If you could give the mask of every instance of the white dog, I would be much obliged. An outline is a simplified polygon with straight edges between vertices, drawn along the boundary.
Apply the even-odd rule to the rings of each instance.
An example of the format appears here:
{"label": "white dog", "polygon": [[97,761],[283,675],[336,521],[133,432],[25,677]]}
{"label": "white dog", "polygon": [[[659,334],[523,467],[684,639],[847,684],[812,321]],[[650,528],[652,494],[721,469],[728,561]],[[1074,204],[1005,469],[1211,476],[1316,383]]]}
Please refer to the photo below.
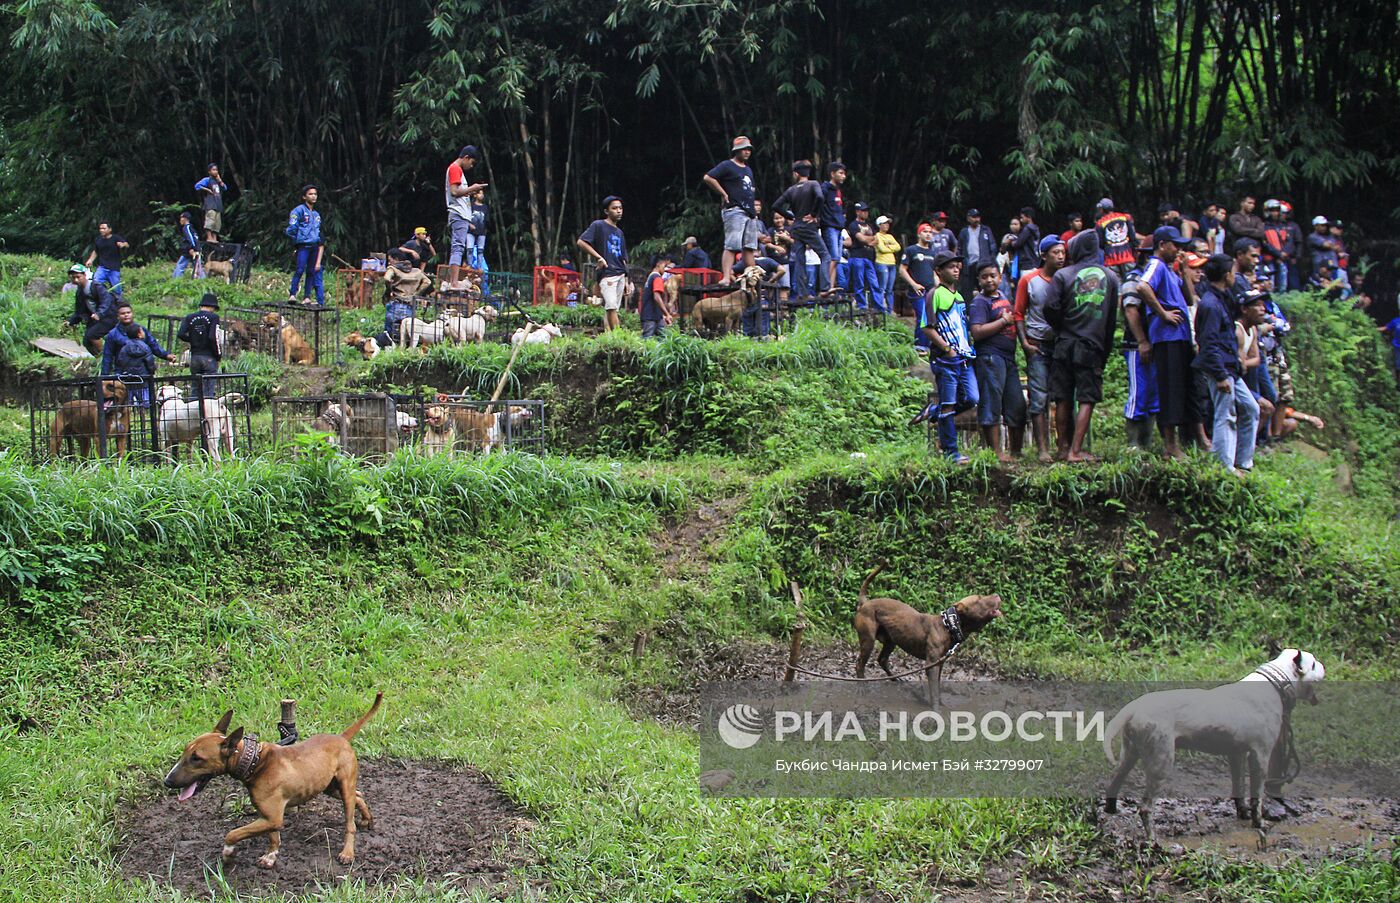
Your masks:
{"label": "white dog", "polygon": [[457,341],[462,343],[473,341],[479,344],[483,343],[487,326],[499,316],[499,312],[491,305],[483,305],[470,316],[464,317],[453,314],[444,314],[445,331]]}
{"label": "white dog", "polygon": [[555,324],[543,324],[531,332],[527,336],[524,327],[517,329],[512,336],[511,343],[513,348],[519,345],[523,342],[527,344],[548,344],[552,339],[562,337],[562,330]]}
{"label": "white dog", "polygon": [[447,322],[450,315],[442,314],[436,320],[426,321],[413,317],[404,319],[399,326],[399,345],[415,349],[420,344],[429,345],[442,343],[447,336]]}
{"label": "white dog", "polygon": [[[1106,812],[1117,812],[1117,796],[1132,767],[1142,760],[1146,784],[1139,813],[1148,844],[1156,843],[1151,814],[1158,791],[1174,769],[1176,749],[1187,749],[1225,756],[1229,759],[1237,815],[1244,818],[1243,773],[1248,768],[1250,805],[1248,814],[1255,829],[1261,827],[1260,799],[1266,771],[1286,718],[1300,698],[1317,705],[1316,684],[1325,678],[1325,668],[1311,653],[1287,648],[1278,657],[1236,682],[1207,690],[1185,689],[1149,693],[1129,703],[1109,722],[1102,743],[1109,762],[1119,765],[1106,791]],[[1122,734],[1124,755],[1120,764],[1113,751],[1113,741]]]}
{"label": "white dog", "polygon": [[199,400],[187,401],[176,386],[164,385],[157,392],[157,427],[162,451],[169,453],[180,443],[193,444],[202,439],[204,448],[215,461],[221,460],[223,453],[233,455],[235,442],[235,418],[229,409],[229,405],[238,406],[244,402],[244,396],[238,393],[229,393],[219,398],[207,398],[203,400],[203,416]]}

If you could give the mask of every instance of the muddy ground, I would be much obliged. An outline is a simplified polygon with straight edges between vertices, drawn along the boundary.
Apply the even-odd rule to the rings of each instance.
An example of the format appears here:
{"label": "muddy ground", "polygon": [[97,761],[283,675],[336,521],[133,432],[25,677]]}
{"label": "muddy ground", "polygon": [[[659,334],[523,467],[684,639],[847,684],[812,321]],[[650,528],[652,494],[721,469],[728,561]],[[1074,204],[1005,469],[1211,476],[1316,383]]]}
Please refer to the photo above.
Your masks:
{"label": "muddy ground", "polygon": [[358,831],[354,865],[342,866],[335,859],[343,841],[343,809],[339,801],[323,796],[288,814],[278,861],[273,870],[260,869],[255,862],[267,848],[263,837],[241,843],[233,861],[221,867],[220,852],[224,833],[257,817],[244,787],[231,778],[218,778],[186,804],[167,791],[118,810],[118,862],[126,878],[152,880],[195,894],[206,894],[226,883],[239,892],[302,891],[318,884],[333,885],[348,878],[378,884],[409,877],[502,896],[520,887],[511,870],[530,862],[523,843],[531,821],[479,772],[439,762],[386,759],[360,762],[360,787],[375,819],[374,827]]}

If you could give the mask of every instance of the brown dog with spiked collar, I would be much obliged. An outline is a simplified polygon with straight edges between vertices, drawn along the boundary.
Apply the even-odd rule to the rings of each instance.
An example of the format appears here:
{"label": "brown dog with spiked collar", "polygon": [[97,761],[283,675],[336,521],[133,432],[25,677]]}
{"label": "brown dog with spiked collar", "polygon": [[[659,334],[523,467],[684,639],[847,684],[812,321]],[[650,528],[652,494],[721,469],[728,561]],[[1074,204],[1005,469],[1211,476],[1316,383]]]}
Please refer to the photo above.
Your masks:
{"label": "brown dog with spiked collar", "polygon": [[859,640],[859,655],[855,676],[863,679],[868,661],[878,640],[882,645],[877,661],[887,674],[893,674],[889,666],[889,660],[895,646],[934,667],[925,670],[930,704],[936,708],[939,704],[943,662],[959,644],[1001,615],[1001,597],[995,594],[967,596],[937,615],[925,614],[898,600],[886,597],[867,598],[868,585],[886,566],[882,561],[861,583],[854,624]]}
{"label": "brown dog with spiked collar", "polygon": [[227,734],[233,712],[227,710],[213,731],[195,738],[163,781],[167,787],[181,790],[179,801],[188,801],[214,777],[227,773],[244,783],[260,818],[225,835],[222,854],[225,861],[231,860],[237,843],[260,834],[269,835],[269,851],[257,861],[260,868],[273,868],[277,859],[286,808],[302,805],[322,792],[342,800],[345,808],[345,839],[337,861],[348,866],[354,859],[357,809],[366,827],[372,826],[372,815],[357,787],[358,762],[350,741],[379,708],[383,695],[381,691],[368,711],[341,734],[318,734],[287,747],[261,742],[241,727]]}

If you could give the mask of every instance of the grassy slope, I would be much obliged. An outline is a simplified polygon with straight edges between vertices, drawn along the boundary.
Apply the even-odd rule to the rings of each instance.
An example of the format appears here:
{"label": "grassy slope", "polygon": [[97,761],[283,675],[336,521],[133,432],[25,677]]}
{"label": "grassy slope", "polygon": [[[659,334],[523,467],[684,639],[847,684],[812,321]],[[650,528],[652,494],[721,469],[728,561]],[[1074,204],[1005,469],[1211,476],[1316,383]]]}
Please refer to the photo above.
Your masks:
{"label": "grassy slope", "polygon": [[[390,704],[356,742],[361,752],[471,760],[538,818],[536,872],[560,899],[835,899],[883,891],[896,899],[926,899],[928,881],[976,877],[986,863],[1016,855],[1019,869],[1054,876],[1103,855],[1078,806],[1054,801],[711,801],[696,795],[694,738],[635,719],[614,700],[623,684],[666,677],[667,648],[636,662],[609,653],[636,628],[679,617],[697,631],[781,631],[789,616],[782,580],[800,578],[821,629],[843,636],[854,584],[872,556],[893,552],[891,587],[918,599],[997,582],[1009,615],[978,647],[1008,666],[1064,675],[1106,675],[1157,667],[1176,675],[1229,676],[1255,663],[1263,636],[1288,636],[1326,654],[1334,674],[1393,677],[1398,561],[1393,549],[1395,401],[1389,429],[1371,430],[1342,409],[1322,441],[1338,449],[1324,462],[1289,452],[1262,459],[1259,478],[1243,488],[1204,463],[1037,470],[1009,479],[925,462],[918,439],[872,444],[922,390],[898,380],[904,361],[883,336],[809,335],[805,353],[678,341],[644,353],[627,337],[604,342],[611,397],[591,412],[608,420],[583,449],[625,455],[657,415],[609,402],[649,397],[688,429],[662,448],[676,463],[624,459],[622,470],[565,460],[399,461],[375,470],[332,458],[207,470],[33,470],[11,459],[0,462],[0,569],[7,598],[0,623],[0,847],[0,899],[167,899],[159,889],[124,886],[110,859],[118,800],[150,794],[181,743],[230,704],[252,725],[270,725],[279,693],[296,694],[321,725],[345,723],[382,686]],[[1234,898],[1386,899],[1395,875],[1375,860],[1278,871],[1191,858],[1172,867],[1183,881]],[[662,579],[655,531],[702,498],[746,494],[739,519],[705,579]],[[542,385],[603,361],[575,342],[526,360]],[[1313,367],[1310,389],[1353,399],[1366,368],[1347,359]],[[1283,623],[1269,617],[1285,582],[1321,619],[1286,605]],[[1341,494],[1331,472],[1343,459],[1356,469],[1359,497]],[[501,352],[490,349],[451,352],[487,375]],[[698,449],[718,452],[750,435],[743,459],[687,456]],[[336,900],[384,899],[353,884],[329,894]],[[1349,334],[1342,316],[1317,328],[1339,342]],[[851,396],[888,384],[892,398]],[[1161,628],[1186,623],[1192,638]]]}

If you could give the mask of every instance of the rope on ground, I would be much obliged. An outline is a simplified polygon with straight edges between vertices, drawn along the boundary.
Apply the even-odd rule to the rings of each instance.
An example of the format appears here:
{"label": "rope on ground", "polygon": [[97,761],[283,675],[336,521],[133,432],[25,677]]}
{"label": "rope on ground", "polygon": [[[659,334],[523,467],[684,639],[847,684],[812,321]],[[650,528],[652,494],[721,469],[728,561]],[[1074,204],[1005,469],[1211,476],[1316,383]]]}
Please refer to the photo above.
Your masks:
{"label": "rope on ground", "polygon": [[894,681],[913,674],[925,673],[939,666],[952,656],[955,649],[948,652],[935,662],[890,675],[875,677],[858,677],[842,676],[813,671],[791,663],[785,667],[806,675],[823,679],[851,682],[865,682]]}

